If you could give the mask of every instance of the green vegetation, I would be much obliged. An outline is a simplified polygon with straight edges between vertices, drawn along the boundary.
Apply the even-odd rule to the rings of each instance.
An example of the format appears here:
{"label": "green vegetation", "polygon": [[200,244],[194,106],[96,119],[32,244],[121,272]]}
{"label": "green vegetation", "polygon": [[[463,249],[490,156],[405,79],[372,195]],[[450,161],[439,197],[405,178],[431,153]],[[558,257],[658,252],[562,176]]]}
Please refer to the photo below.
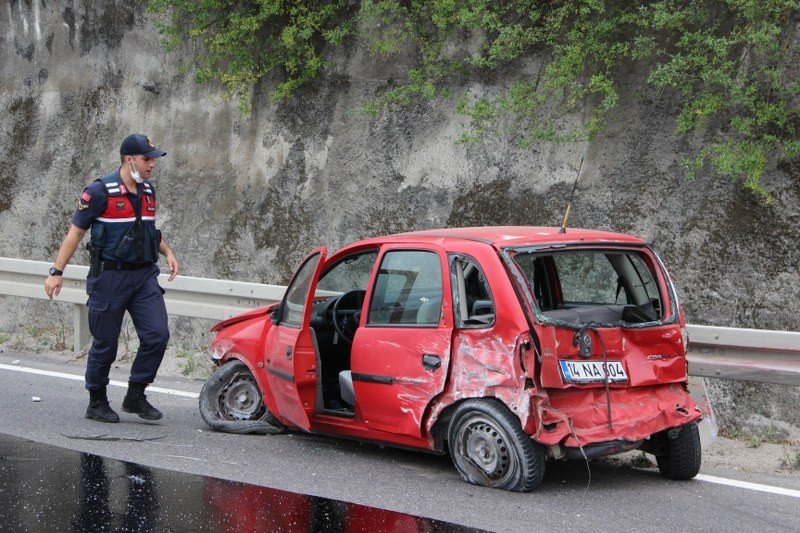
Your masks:
{"label": "green vegetation", "polygon": [[788,469],[795,470],[800,470],[800,451],[790,452],[788,448],[784,448],[784,455],[781,462],[781,466]]}
{"label": "green vegetation", "polygon": [[207,379],[213,374],[215,367],[208,356],[202,353],[192,351],[182,348],[178,348],[175,354],[182,375],[192,378]]}
{"label": "green vegetation", "polygon": [[740,428],[733,426],[723,426],[719,428],[719,436],[725,438],[742,441],[750,448],[757,448],[766,443],[777,444],[783,444],[787,443],[787,437],[786,432],[773,425],[761,428],[757,432],[749,431],[745,431]]}
{"label": "green vegetation", "polygon": [[[187,41],[196,47],[194,69],[197,82],[216,80],[226,88],[225,96],[238,98],[240,109],[248,111],[252,87],[267,75],[281,76],[272,98],[285,99],[301,86],[323,74],[326,63],[322,50],[357,38],[376,58],[389,61],[395,53],[414,51],[419,62],[408,69],[407,79],[364,106],[368,112],[401,107],[422,98],[455,97],[457,112],[470,119],[470,127],[459,140],[473,143],[490,134],[511,137],[523,150],[536,142],[568,142],[594,139],[621,104],[620,78],[627,71],[642,72],[642,82],[678,105],[676,135],[697,132],[704,141],[697,155],[685,164],[689,178],[704,168],[740,181],[764,201],[772,200],[761,180],[779,160],[800,160],[799,112],[800,82],[789,74],[796,65],[795,36],[800,0],[663,0],[638,2],[586,0],[540,2],[533,0],[413,0],[311,1],[149,0],[150,9],[163,17],[158,24],[169,50]],[[473,81],[489,79],[498,71],[510,85],[502,94],[480,94]],[[465,95],[453,95],[454,87],[470,87]]]}
{"label": "green vegetation", "polygon": [[67,349],[67,336],[71,329],[62,318],[50,324],[50,333],[53,340],[51,348],[56,351],[63,351]]}
{"label": "green vegetation", "polygon": [[164,36],[164,46],[171,51],[185,41],[191,42],[196,51],[194,68],[196,80],[200,83],[212,80],[220,82],[226,88],[225,98],[237,98],[242,112],[250,112],[249,93],[251,87],[262,78],[274,71],[281,71],[285,78],[273,92],[273,98],[284,99],[303,84],[317,77],[326,63],[320,52],[324,44],[340,44],[351,32],[350,3],[343,0],[323,1],[296,1],[262,0],[239,1],[225,0],[149,0],[149,10],[166,16],[156,21],[156,26]]}
{"label": "green vegetation", "polygon": [[34,339],[39,339],[43,337],[48,331],[43,327],[37,326],[28,326],[24,331],[28,336]]}

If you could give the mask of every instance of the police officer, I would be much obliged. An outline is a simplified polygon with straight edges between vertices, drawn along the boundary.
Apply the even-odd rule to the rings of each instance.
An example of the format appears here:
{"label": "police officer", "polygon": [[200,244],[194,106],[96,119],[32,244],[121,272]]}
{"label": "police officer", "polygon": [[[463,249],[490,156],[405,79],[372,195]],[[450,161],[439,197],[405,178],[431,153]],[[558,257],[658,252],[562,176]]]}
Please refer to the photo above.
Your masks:
{"label": "police officer", "polygon": [[169,336],[167,315],[162,291],[157,280],[160,270],[156,264],[159,252],[165,256],[170,271],[169,282],[178,275],[178,263],[172,251],[155,226],[156,206],[155,190],[149,181],[158,159],[166,154],[143,134],[132,134],[124,139],[120,148],[121,166],[114,172],[101,177],[84,189],[72,218],[69,230],[60,247],[54,264],[45,283],[45,290],[50,299],[58,295],[63,284],[62,273],[87,231],[91,228],[90,250],[92,259],[87,283],[89,327],[93,340],[88,356],[84,385],[91,395],[85,418],[102,422],[117,423],[120,417],[109,405],[106,390],[110,368],[116,357],[123,315],[128,310],[139,338],[140,345],[131,368],[128,390],[122,404],[123,411],[136,414],[147,420],[158,420],[163,414],[148,402],[144,393],[146,386],[153,382],[167,346]]}

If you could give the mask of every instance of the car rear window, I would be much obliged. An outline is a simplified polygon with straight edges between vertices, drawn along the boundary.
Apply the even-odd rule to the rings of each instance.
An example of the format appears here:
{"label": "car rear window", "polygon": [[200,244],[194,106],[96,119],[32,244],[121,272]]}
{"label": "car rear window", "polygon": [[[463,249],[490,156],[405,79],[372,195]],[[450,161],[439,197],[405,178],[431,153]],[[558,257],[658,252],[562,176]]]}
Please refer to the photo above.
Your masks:
{"label": "car rear window", "polygon": [[524,275],[537,308],[545,317],[570,323],[585,324],[591,322],[603,324],[622,322],[641,323],[662,319],[663,304],[653,261],[642,251],[629,251],[587,250],[573,250],[538,252],[521,251],[513,254],[513,260]]}

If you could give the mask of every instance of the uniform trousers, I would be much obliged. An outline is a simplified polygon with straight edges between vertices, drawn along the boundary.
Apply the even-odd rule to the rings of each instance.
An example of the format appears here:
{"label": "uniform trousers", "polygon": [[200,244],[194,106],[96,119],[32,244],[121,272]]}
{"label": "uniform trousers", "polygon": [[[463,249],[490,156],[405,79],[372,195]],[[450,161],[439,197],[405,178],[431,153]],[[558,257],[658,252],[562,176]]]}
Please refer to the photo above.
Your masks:
{"label": "uniform trousers", "polygon": [[88,355],[84,386],[91,391],[108,386],[110,368],[116,358],[123,317],[126,310],[130,315],[139,339],[139,347],[131,368],[130,381],[148,384],[153,382],[164,355],[169,338],[168,319],[163,296],[164,292],[158,283],[159,268],[155,263],[133,270],[104,269],[98,276],[87,278],[89,328],[93,339]]}

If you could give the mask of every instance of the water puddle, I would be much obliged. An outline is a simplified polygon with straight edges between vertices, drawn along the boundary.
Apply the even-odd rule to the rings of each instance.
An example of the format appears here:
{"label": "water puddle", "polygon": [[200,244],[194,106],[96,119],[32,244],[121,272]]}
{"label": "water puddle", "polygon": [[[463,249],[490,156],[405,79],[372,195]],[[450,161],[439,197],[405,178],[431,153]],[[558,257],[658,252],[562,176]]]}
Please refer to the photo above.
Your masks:
{"label": "water puddle", "polygon": [[477,531],[451,523],[334,500],[241,483],[153,468],[33,442],[0,434],[0,528],[7,531],[154,532],[158,531],[265,532],[350,532],[373,531],[411,532],[454,532]]}

